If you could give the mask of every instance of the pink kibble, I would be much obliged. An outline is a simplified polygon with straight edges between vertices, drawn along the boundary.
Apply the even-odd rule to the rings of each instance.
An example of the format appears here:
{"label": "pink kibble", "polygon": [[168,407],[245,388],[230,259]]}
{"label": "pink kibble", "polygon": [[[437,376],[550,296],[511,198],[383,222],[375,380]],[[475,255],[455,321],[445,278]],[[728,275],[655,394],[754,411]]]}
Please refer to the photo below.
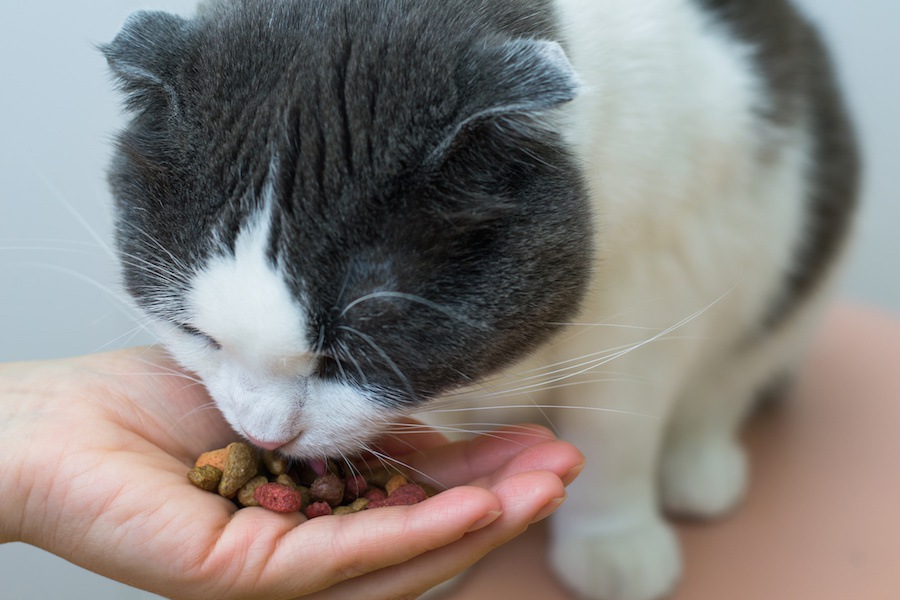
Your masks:
{"label": "pink kibble", "polygon": [[309,519],[332,514],[332,507],[326,502],[312,502],[305,510],[306,515]]}
{"label": "pink kibble", "polygon": [[283,513],[298,512],[302,507],[302,496],[299,491],[287,485],[279,483],[267,483],[256,488],[253,495],[255,500],[263,507],[276,512]]}
{"label": "pink kibble", "polygon": [[374,502],[381,501],[387,498],[387,493],[383,490],[377,487],[367,490],[363,496],[367,499]]}
{"label": "pink kibble", "polygon": [[421,487],[414,483],[410,483],[399,487],[391,494],[382,499],[375,500],[371,500],[367,506],[366,509],[388,506],[404,506],[416,504],[423,501],[427,498],[427,494]]}

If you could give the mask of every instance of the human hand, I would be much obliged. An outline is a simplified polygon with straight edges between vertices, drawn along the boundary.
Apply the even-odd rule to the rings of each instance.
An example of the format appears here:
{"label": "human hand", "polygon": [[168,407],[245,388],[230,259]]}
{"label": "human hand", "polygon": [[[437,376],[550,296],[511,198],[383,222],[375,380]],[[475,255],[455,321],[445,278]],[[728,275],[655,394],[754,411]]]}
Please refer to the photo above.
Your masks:
{"label": "human hand", "polygon": [[235,437],[200,385],[178,370],[160,350],[134,349],[61,361],[0,365],[0,433],[9,451],[0,463],[0,492],[6,500],[0,519],[0,541],[23,541],[43,548],[102,575],[172,598],[365,598],[410,597],[458,573],[492,549],[523,532],[530,522],[548,515],[565,496],[564,487],[578,472],[583,456],[539,427],[513,428],[471,441],[444,444],[438,435],[413,434],[402,439],[405,448],[415,450],[402,460],[452,488],[415,506],[390,508],[308,521],[301,514],[283,515],[256,508],[238,510],[230,501],[196,489],[185,480],[187,468],[202,451],[225,445]]}

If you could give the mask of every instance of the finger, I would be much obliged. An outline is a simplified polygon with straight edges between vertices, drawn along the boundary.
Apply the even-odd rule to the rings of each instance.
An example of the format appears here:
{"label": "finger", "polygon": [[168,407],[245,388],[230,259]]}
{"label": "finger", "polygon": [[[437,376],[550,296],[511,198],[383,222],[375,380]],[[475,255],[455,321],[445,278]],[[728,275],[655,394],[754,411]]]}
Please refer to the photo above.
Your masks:
{"label": "finger", "polygon": [[[458,541],[470,530],[496,518],[502,507],[496,495],[487,490],[473,487],[457,487],[413,506],[381,508],[349,515],[313,519],[284,534],[275,546],[259,579],[267,593],[300,595],[311,590],[322,590],[346,580],[409,561],[417,556]],[[298,569],[298,565],[316,565],[316,569]],[[298,572],[306,576],[301,582],[297,577]]]}
{"label": "finger", "polygon": [[390,433],[381,438],[375,446],[376,450],[390,456],[398,456],[418,452],[423,452],[448,443],[447,437],[423,423],[411,418],[403,418],[393,425]]}
{"label": "finger", "polygon": [[548,471],[555,474],[567,486],[582,469],[585,463],[584,455],[572,445],[562,441],[548,441],[530,447],[517,454],[496,470],[472,481],[470,484],[491,488],[499,482],[520,473],[525,473],[533,471]]}
{"label": "finger", "polygon": [[403,461],[416,471],[428,473],[430,477],[447,487],[464,484],[495,471],[519,453],[537,444],[555,439],[552,433],[545,428],[535,425],[517,425],[503,428],[491,433],[434,448],[423,454],[415,454],[404,456]]}
{"label": "finger", "polygon": [[476,531],[468,533],[457,542],[418,556],[400,564],[340,584],[313,596],[317,600],[336,600],[347,598],[391,599],[413,597],[458,574],[479,560],[492,550],[519,535],[550,506],[555,507],[559,505],[557,499],[565,496],[564,486],[556,475],[546,472],[520,473],[500,483],[494,491],[503,503],[504,513],[491,524]]}

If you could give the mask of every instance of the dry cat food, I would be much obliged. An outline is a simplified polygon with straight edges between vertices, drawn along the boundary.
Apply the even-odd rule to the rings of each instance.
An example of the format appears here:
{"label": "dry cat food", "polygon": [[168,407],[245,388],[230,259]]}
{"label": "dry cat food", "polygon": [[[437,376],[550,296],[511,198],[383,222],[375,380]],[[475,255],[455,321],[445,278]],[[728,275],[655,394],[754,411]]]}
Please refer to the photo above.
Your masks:
{"label": "dry cat food", "polygon": [[252,445],[242,442],[235,442],[226,447],[201,454],[187,476],[190,482],[199,488],[231,499],[241,507],[258,506],[280,513],[303,512],[309,518],[333,514],[346,514],[384,506],[411,505],[422,501],[437,492],[431,486],[409,480],[406,476],[380,467],[372,470],[365,476],[358,472],[345,473],[332,461],[315,465],[304,464],[292,465],[289,460],[271,451],[257,451]]}

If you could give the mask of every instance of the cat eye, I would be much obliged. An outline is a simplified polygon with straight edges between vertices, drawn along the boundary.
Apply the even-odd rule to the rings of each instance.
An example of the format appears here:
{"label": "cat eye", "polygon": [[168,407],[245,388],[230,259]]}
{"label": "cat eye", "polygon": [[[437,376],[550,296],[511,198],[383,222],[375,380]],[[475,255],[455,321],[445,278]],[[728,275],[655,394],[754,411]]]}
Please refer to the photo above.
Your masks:
{"label": "cat eye", "polygon": [[215,349],[220,350],[222,346],[215,339],[192,326],[187,324],[179,324],[178,327],[184,332],[192,336],[202,339]]}

